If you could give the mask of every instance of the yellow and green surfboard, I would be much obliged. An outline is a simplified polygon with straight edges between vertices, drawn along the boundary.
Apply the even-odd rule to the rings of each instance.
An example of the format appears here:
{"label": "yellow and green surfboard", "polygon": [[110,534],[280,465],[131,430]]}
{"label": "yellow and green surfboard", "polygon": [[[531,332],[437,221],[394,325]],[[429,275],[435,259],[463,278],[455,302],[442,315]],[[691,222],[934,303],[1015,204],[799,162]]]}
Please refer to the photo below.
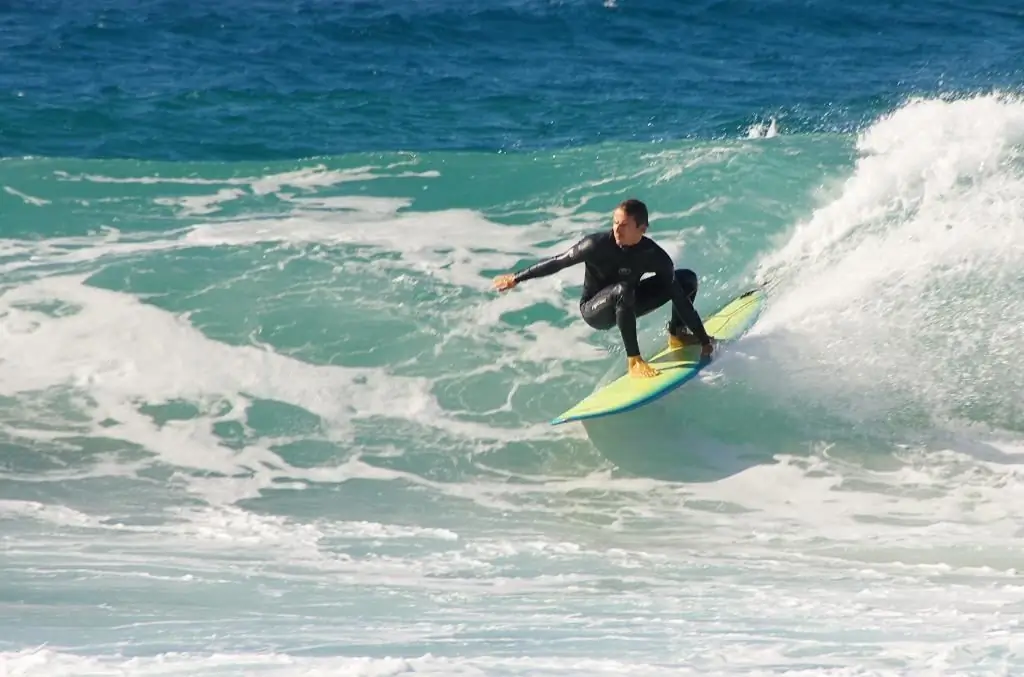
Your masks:
{"label": "yellow and green surfboard", "polygon": [[[656,377],[644,378],[631,377],[628,373],[599,389],[551,421],[552,425],[622,413],[644,405],[668,393],[691,379],[705,366],[714,360],[701,360],[699,346],[687,346],[679,349],[665,349],[648,362],[661,372]],[[741,294],[715,313],[704,320],[704,325],[709,335],[716,337],[716,353],[726,344],[739,338],[752,326],[764,305],[765,296],[764,289],[756,288]]]}

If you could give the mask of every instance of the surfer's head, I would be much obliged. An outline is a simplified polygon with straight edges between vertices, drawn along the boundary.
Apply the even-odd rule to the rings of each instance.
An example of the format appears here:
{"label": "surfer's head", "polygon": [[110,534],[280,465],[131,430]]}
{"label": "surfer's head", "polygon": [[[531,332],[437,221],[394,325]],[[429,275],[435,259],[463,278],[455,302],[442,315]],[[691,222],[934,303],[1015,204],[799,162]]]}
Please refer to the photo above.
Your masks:
{"label": "surfer's head", "polygon": [[637,244],[642,238],[648,226],[648,211],[646,205],[639,200],[632,198],[620,202],[613,214],[613,235],[617,244],[621,246],[632,246]]}

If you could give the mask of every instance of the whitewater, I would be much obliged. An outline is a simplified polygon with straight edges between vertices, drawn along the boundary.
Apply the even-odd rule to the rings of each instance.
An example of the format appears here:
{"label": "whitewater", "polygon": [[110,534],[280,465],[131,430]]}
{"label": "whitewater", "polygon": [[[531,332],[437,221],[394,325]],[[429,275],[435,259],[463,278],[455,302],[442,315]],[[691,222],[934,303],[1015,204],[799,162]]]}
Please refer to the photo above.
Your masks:
{"label": "whitewater", "polygon": [[[1024,101],[999,93],[907,99],[855,133],[789,133],[761,124],[742,137],[644,144],[619,141],[550,151],[353,153],[297,160],[224,162],[10,157],[0,161],[0,291],[0,608],[0,675],[248,675],[457,676],[1018,674],[1024,667],[1021,559],[1024,350]],[[754,280],[771,285],[768,307],[750,334],[683,389],[633,413],[553,428],[548,420],[624,369],[619,336],[588,329],[575,309],[583,272],[574,268],[497,295],[491,278],[562,250],[584,234],[609,226],[613,205],[630,195],[652,206],[652,237],[702,277],[697,309],[707,315]],[[656,313],[639,323],[643,351],[660,346],[664,318]]]}

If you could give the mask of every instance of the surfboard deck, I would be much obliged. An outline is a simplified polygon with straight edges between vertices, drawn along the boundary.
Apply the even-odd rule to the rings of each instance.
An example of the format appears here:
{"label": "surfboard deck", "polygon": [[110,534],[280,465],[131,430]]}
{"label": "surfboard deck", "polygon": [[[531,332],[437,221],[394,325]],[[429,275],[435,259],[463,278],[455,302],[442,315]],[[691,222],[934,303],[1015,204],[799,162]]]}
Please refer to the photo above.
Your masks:
{"label": "surfboard deck", "polygon": [[[600,388],[563,413],[551,420],[552,425],[622,413],[642,406],[670,392],[688,381],[714,360],[714,353],[710,360],[700,358],[700,345],[668,349],[666,336],[666,348],[648,362],[661,372],[652,378],[636,378],[626,374]],[[716,339],[715,355],[729,343],[739,338],[752,326],[764,305],[766,296],[762,287],[747,290],[704,320],[704,325],[709,335]]]}

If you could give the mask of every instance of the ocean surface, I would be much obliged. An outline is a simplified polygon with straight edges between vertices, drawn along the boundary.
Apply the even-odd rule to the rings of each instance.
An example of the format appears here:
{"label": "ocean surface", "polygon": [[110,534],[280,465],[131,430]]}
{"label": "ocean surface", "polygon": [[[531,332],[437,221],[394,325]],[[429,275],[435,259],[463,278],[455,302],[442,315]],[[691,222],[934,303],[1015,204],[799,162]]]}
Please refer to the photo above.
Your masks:
{"label": "ocean surface", "polygon": [[[603,675],[1021,675],[1024,666],[1024,139],[1024,9],[1010,0],[761,0],[340,0],[186,2],[182,0],[7,0],[0,16],[0,676],[599,677]],[[613,206],[631,196],[651,207],[651,236],[702,280],[696,308],[705,316],[757,282],[772,285],[759,323],[681,390],[629,414],[556,427],[548,421],[625,369],[619,334],[590,330],[577,316],[582,267],[496,293],[491,278],[562,251],[583,235],[610,226]],[[667,308],[639,321],[644,354],[662,347]]]}

